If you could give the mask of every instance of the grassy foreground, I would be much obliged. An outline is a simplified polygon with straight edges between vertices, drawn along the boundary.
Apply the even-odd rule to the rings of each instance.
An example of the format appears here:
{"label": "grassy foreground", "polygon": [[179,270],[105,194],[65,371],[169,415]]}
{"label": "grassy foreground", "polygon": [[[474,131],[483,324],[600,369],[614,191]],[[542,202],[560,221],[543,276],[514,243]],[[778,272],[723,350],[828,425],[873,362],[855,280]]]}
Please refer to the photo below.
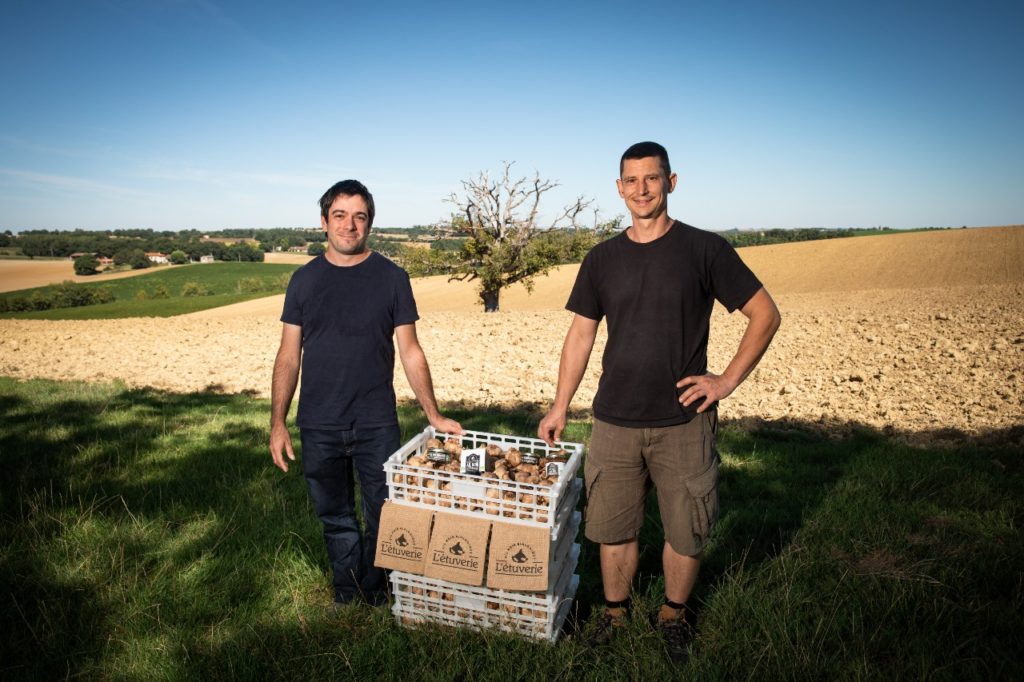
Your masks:
{"label": "grassy foreground", "polygon": [[[701,634],[688,667],[670,668],[645,617],[659,602],[660,523],[654,506],[647,522],[633,624],[610,648],[595,652],[584,647],[572,630],[553,647],[501,634],[400,628],[387,610],[360,606],[333,615],[319,525],[311,513],[299,465],[285,476],[271,466],[266,449],[268,402],[242,395],[176,394],[106,385],[0,379],[0,584],[4,585],[0,645],[0,678],[6,679],[385,679],[956,679],[1020,679],[1024,674],[1018,639],[1024,628],[1023,474],[1020,448],[919,450],[864,433],[843,441],[825,441],[804,430],[722,428],[722,515],[714,543],[707,553],[700,583]],[[467,428],[530,435],[538,416],[527,411],[454,413]],[[585,624],[600,595],[596,551],[583,540],[576,620]],[[402,408],[400,416],[407,437],[423,426],[418,410]],[[588,440],[588,424],[572,424],[567,440]]]}
{"label": "grassy foreground", "polygon": [[[109,289],[116,299],[111,303],[25,312],[12,312],[0,313],[0,318],[63,320],[68,319],[110,319],[136,317],[166,317],[219,307],[252,299],[283,293],[291,274],[300,266],[287,264],[249,263],[213,263],[154,268],[152,272],[132,277],[83,283],[77,286],[89,288],[102,286]],[[35,290],[46,293],[53,288],[48,286],[0,293],[0,298],[29,298]],[[183,295],[183,289],[191,283],[199,285],[205,293],[197,295]]]}

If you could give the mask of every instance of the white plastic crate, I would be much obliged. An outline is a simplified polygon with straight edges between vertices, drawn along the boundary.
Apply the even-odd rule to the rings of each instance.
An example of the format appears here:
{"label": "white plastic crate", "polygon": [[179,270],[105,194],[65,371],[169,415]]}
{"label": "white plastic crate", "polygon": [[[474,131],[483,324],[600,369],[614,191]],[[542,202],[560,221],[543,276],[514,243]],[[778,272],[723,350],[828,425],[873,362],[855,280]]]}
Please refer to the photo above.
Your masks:
{"label": "white plastic crate", "polygon": [[551,568],[548,573],[555,576],[561,572],[562,557],[566,556],[571,544],[575,542],[581,524],[582,516],[580,512],[576,510],[572,507],[567,506],[560,515],[559,519],[554,528],[549,553],[549,560]]}
{"label": "white plastic crate", "polygon": [[467,431],[457,438],[464,449],[496,444],[505,450],[511,447],[543,456],[563,449],[569,456],[556,483],[550,486],[486,478],[477,475],[441,471],[407,464],[408,457],[424,454],[428,438],[437,438],[443,441],[449,436],[429,427],[398,449],[385,463],[390,500],[420,507],[493,520],[499,520],[552,528],[568,503],[574,508],[578,499],[576,477],[582,458],[583,447],[581,443],[558,442],[553,449],[540,439],[517,437],[485,432]]}
{"label": "white plastic crate", "polygon": [[483,613],[478,610],[460,609],[467,617],[436,611],[425,611],[397,599],[392,607],[392,611],[399,623],[408,626],[429,623],[480,630],[492,628],[554,643],[558,638],[564,623],[570,611],[579,583],[579,576],[573,574],[565,595],[551,606],[539,611],[542,617],[517,617],[510,614],[503,614],[490,609]]}
{"label": "white plastic crate", "polygon": [[392,612],[401,624],[433,623],[475,629],[493,628],[554,642],[568,613],[578,587],[579,576],[574,573],[580,550],[579,544],[573,544],[569,554],[561,565],[561,572],[555,584],[546,592],[521,592],[468,586],[396,571],[391,574],[394,601]]}

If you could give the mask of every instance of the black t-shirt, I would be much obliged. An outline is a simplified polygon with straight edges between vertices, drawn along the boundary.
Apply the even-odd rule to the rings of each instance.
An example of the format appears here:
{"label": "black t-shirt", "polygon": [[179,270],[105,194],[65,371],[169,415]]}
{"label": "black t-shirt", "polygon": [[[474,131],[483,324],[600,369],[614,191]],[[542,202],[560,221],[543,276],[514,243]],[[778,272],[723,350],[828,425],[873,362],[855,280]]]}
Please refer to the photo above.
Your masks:
{"label": "black t-shirt", "polygon": [[760,282],[721,236],[676,221],[666,234],[652,242],[642,244],[631,241],[624,232],[594,247],[583,260],[566,309],[595,321],[607,317],[608,339],[602,362],[603,371],[593,405],[595,417],[612,424],[629,427],[667,426],[691,421],[701,401],[684,408],[677,400],[682,391],[674,386],[681,378],[706,373],[710,318],[715,298],[731,312],[743,306],[762,287]]}
{"label": "black t-shirt", "polygon": [[334,266],[322,254],[297,270],[288,284],[281,321],[302,327],[303,354],[297,424],[300,428],[321,429],[347,429],[356,426],[368,428],[397,424],[393,380],[395,349],[392,337],[396,326],[416,322],[418,316],[409,278],[404,270],[380,254],[373,252],[363,262],[349,267]]}

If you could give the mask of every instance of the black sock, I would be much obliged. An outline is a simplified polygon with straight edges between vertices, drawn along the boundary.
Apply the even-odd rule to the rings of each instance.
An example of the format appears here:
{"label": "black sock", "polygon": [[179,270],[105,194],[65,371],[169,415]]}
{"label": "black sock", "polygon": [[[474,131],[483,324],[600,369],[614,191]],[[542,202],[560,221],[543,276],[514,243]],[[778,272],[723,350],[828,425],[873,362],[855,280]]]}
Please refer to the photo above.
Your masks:
{"label": "black sock", "polygon": [[680,610],[687,608],[685,603],[677,603],[670,600],[667,597],[665,600],[665,605],[666,605],[673,609]]}
{"label": "black sock", "polygon": [[617,601],[605,600],[606,608],[624,608],[628,612],[631,608],[631,597],[621,601]]}

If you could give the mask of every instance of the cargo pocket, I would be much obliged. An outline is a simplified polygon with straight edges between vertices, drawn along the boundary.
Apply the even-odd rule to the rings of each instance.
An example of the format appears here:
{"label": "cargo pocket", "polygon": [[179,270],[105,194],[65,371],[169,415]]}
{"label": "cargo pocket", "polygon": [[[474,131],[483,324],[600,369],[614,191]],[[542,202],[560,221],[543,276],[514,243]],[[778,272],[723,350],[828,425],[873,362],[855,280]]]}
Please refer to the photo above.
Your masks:
{"label": "cargo pocket", "polygon": [[686,481],[686,487],[692,499],[693,510],[692,521],[692,531],[698,546],[699,551],[708,541],[719,514],[718,492],[717,488],[719,469],[717,461],[702,473]]}

